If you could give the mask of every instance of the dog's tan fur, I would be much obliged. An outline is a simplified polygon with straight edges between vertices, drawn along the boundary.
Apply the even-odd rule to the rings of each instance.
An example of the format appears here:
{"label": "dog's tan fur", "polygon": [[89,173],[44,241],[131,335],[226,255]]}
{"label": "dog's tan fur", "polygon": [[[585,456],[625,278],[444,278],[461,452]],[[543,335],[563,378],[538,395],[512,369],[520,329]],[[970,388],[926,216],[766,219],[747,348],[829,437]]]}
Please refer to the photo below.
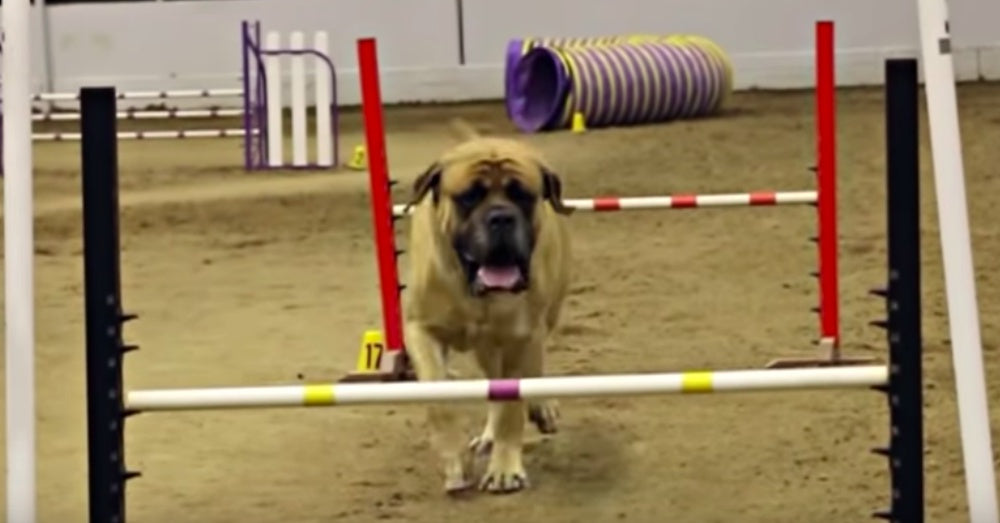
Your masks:
{"label": "dog's tan fur", "polygon": [[[405,332],[408,355],[420,380],[446,380],[448,351],[472,351],[483,373],[490,378],[515,378],[543,375],[543,350],[550,333],[555,329],[568,288],[571,264],[569,235],[565,216],[570,210],[562,205],[560,183],[538,151],[519,141],[479,136],[471,126],[459,120],[452,125],[464,141],[444,153],[414,184],[408,251],[411,269],[408,283]],[[479,177],[498,177],[513,176],[538,197],[532,223],[536,240],[530,261],[530,286],[519,294],[502,293],[476,297],[471,294],[451,238],[461,219],[450,197],[463,191]],[[494,492],[512,492],[528,486],[522,459],[523,432],[527,410],[543,432],[554,432],[557,407],[553,400],[529,405],[519,402],[490,402],[487,421],[482,433],[469,444],[459,426],[452,405],[438,404],[428,408],[432,442],[443,460],[446,491],[461,491],[472,485],[470,478],[471,451],[491,452],[486,471],[479,483],[480,488]]]}

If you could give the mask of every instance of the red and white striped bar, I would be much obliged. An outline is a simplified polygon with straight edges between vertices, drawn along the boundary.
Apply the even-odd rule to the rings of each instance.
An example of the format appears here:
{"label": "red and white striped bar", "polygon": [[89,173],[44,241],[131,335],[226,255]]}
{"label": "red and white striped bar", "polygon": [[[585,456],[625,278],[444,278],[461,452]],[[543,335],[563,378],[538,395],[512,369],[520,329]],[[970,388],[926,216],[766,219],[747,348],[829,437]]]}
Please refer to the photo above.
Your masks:
{"label": "red and white striped bar", "polygon": [[[211,118],[237,117],[244,114],[244,109],[203,109],[183,110],[179,109],[159,110],[132,110],[120,111],[116,114],[118,119],[134,120],[157,119]],[[32,120],[39,122],[62,121],[78,121],[81,116],[79,112],[59,112],[57,113],[37,113],[32,115]]]}
{"label": "red and white striped bar", "polygon": [[[246,134],[244,129],[195,129],[190,130],[148,131],[125,131],[117,133],[117,138],[127,140],[164,139],[201,138],[241,137]],[[73,132],[60,133],[32,133],[32,141],[81,141],[81,134]],[[257,134],[256,130],[253,134]]]}
{"label": "red and white striped bar", "polygon": [[[764,191],[746,193],[687,195],[683,194],[663,196],[623,197],[602,197],[587,199],[569,199],[564,202],[567,206],[583,211],[602,212],[632,210],[667,209],[685,209],[707,207],[762,206],[815,204],[818,199],[817,191],[788,191],[784,192]],[[393,205],[394,215],[400,216],[404,214],[405,205]]]}
{"label": "red and white striped bar", "polygon": [[590,376],[570,376],[501,380],[466,380],[423,382],[400,382],[365,384],[349,383],[284,386],[185,389],[143,390],[127,392],[125,400],[125,409],[139,411],[165,411],[328,406],[366,404],[387,404],[471,401],[509,401],[523,399],[672,394],[854,388],[884,386],[888,380],[888,369],[884,365],[761,370],[703,371],[672,373]]}
{"label": "red and white striped bar", "polygon": [[[238,97],[243,95],[243,89],[237,88],[227,88],[223,89],[200,89],[184,90],[119,92],[116,97],[118,100],[135,99],[166,99],[189,98],[230,97]],[[79,100],[79,93],[73,92],[66,93],[36,93],[31,96],[31,101],[35,102],[48,101],[72,101]]]}

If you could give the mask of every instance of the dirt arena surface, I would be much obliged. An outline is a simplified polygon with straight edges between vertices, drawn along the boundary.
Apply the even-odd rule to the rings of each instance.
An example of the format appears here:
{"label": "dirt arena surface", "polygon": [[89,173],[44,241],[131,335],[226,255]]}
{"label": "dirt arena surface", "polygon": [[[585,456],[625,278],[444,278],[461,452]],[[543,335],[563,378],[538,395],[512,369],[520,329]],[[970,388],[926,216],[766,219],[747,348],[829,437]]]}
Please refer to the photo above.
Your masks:
{"label": "dirt arena surface", "polygon": [[[443,497],[436,455],[428,448],[423,406],[145,414],[128,420],[127,464],[145,475],[128,484],[129,517],[133,522],[483,522],[859,522],[889,503],[886,461],[867,451],[887,441],[888,413],[883,395],[862,390],[562,401],[561,433],[544,440],[531,430],[527,466],[534,488],[514,496]],[[380,321],[366,176],[361,172],[245,174],[238,140],[134,141],[120,146],[125,307],[141,316],[126,327],[126,340],[143,348],[126,359],[128,388],[259,385],[335,380],[353,366],[360,334]],[[802,207],[580,214],[572,217],[577,272],[563,326],[548,359],[553,375],[757,367],[773,357],[810,354],[817,327],[814,270],[814,209]],[[738,93],[728,115],[700,121],[525,137],[545,150],[563,175],[567,197],[813,188],[812,93]],[[83,521],[86,509],[86,436],[79,157],[77,144],[36,144],[39,509],[42,523]],[[885,334],[866,323],[882,316],[884,303],[865,292],[885,281],[884,132],[881,89],[858,89],[839,92],[840,227],[843,337],[847,353],[885,356]],[[967,521],[926,125],[922,119],[927,485],[929,522]],[[985,348],[991,384],[1000,379],[1000,281],[993,272],[1000,243],[997,165],[1000,161],[1000,86],[970,85],[959,89]],[[451,107],[386,109],[391,170],[401,180],[396,200],[441,148],[451,144],[446,121],[458,114],[495,133],[515,134],[499,103]],[[359,117],[345,117],[344,155],[361,140]],[[465,405],[470,437],[484,420],[484,406]],[[1000,427],[1000,388],[992,387],[993,426]]]}

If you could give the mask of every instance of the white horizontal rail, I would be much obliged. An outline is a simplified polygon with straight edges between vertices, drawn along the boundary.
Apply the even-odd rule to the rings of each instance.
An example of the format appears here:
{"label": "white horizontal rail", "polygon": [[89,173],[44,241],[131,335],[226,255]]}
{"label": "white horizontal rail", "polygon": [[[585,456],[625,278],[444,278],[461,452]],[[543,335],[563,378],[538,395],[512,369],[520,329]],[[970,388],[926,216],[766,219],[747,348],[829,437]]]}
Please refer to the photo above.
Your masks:
{"label": "white horizontal rail", "polygon": [[[117,93],[116,99],[120,100],[131,99],[154,99],[187,98],[232,97],[242,96],[244,91],[240,88],[224,88],[222,89],[202,89],[155,91],[141,91],[121,92]],[[31,101],[35,102],[46,101],[70,101],[79,100],[79,93],[73,92],[66,93],[36,93],[31,96]]]}
{"label": "white horizontal rail", "polygon": [[[206,138],[241,137],[245,135],[245,129],[198,129],[194,130],[145,131],[117,132],[117,138],[128,140],[161,139]],[[32,141],[81,141],[81,133],[66,132],[68,133],[32,133]],[[256,129],[252,134],[257,134]]]}
{"label": "white horizontal rail", "polygon": [[516,380],[466,380],[423,382],[400,382],[367,384],[347,383],[283,386],[148,390],[131,391],[126,394],[125,404],[128,409],[142,411],[294,407],[363,404],[387,404],[461,401],[504,400],[624,395],[678,394],[867,387],[885,385],[888,379],[887,367],[880,365],[794,369],[715,371],[650,374],[545,377]]}
{"label": "white horizontal rail", "polygon": [[[629,197],[606,197],[583,199],[570,199],[564,200],[565,205],[581,211],[607,212],[612,211],[654,209],[683,209],[705,207],[760,206],[813,204],[817,202],[817,191],[787,191],[783,192],[767,191],[760,191],[747,193],[655,196]],[[393,215],[403,216],[406,205],[393,205]]]}
{"label": "white horizontal rail", "polygon": [[[118,111],[115,116],[119,119],[161,119],[204,118],[219,118],[240,116],[244,114],[244,109],[198,109],[188,110],[172,109],[170,110],[136,110]],[[55,121],[76,121],[81,119],[81,112],[59,112],[57,113],[37,113],[32,115],[32,120],[40,122]]]}

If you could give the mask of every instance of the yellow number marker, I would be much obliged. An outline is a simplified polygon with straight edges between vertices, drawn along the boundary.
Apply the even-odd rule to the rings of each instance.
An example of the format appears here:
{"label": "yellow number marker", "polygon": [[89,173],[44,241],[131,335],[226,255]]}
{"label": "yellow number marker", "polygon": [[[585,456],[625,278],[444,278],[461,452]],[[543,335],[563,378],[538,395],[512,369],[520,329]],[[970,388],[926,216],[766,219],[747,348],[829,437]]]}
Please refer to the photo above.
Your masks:
{"label": "yellow number marker", "polygon": [[384,339],[381,331],[377,330],[368,330],[364,332],[358,356],[356,368],[357,372],[376,372],[380,370],[382,357],[384,352]]}
{"label": "yellow number marker", "polygon": [[352,156],[348,164],[348,168],[355,170],[364,170],[367,166],[367,159],[366,150],[363,145],[358,145],[354,148]]}

